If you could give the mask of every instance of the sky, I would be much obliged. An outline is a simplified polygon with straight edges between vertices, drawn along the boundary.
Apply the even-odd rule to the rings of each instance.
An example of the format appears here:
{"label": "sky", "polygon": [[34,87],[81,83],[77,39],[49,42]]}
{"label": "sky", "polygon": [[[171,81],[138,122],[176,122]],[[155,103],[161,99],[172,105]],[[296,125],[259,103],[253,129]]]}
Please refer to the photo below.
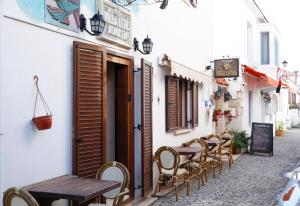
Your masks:
{"label": "sky", "polygon": [[300,70],[300,10],[300,0],[255,0],[263,12],[270,23],[276,24],[280,31],[282,35],[281,40],[281,62],[285,59],[288,63],[288,69],[292,71],[296,70]]}

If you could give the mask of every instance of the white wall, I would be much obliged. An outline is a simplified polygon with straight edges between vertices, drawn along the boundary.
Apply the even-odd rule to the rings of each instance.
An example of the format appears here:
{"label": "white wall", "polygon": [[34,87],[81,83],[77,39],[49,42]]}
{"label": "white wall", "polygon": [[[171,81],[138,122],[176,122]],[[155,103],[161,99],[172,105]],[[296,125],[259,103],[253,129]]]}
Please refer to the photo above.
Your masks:
{"label": "white wall", "polygon": [[[175,146],[189,140],[212,132],[212,125],[210,120],[208,124],[204,120],[204,102],[199,102],[199,127],[192,132],[184,135],[174,136],[173,133],[166,133],[165,124],[165,77],[168,73],[165,69],[161,68],[157,65],[157,58],[160,54],[165,53],[170,56],[173,60],[178,61],[187,66],[199,71],[204,71],[206,65],[210,64],[212,49],[212,1],[206,0],[199,2],[199,8],[195,9],[187,6],[181,1],[170,1],[166,10],[162,10],[158,9],[158,5],[143,7],[139,14],[133,18],[134,34],[141,42],[148,33],[154,43],[153,51],[150,56],[145,56],[146,59],[152,61],[154,68],[153,81],[153,135],[154,139],[153,152],[157,150],[160,146],[166,145]],[[138,67],[140,66],[140,61],[137,57],[134,64]]]}
{"label": "white wall", "polygon": [[[4,118],[3,127],[5,135],[0,137],[1,155],[0,163],[2,162],[0,171],[2,188],[0,192],[11,186],[22,186],[71,172],[72,106],[72,44],[74,40],[86,40],[108,46],[115,47],[99,41],[85,33],[75,33],[58,28],[54,26],[32,20],[18,8],[16,1],[2,0],[0,8],[5,12],[6,17],[0,17],[0,27],[2,21],[6,32],[1,32],[0,76],[1,80],[0,107],[0,119]],[[183,142],[212,132],[212,121],[204,122],[204,101],[199,101],[199,127],[189,134],[177,136],[165,132],[165,71],[157,66],[157,57],[165,52],[175,60],[202,72],[211,59],[212,49],[212,1],[205,0],[200,3],[198,9],[188,7],[180,1],[170,1],[166,10],[159,10],[158,5],[143,7],[138,16],[133,16],[134,35],[141,41],[148,33],[154,43],[154,49],[152,54],[146,57],[154,64],[153,89],[153,122],[154,150],[163,145],[179,145]],[[33,77],[36,73],[40,79],[40,87],[53,113],[53,125],[50,130],[42,131],[37,131],[31,122],[33,111],[35,92]],[[131,51],[127,53],[135,56],[135,67],[139,67],[141,54]],[[94,14],[82,8],[87,17]]]}

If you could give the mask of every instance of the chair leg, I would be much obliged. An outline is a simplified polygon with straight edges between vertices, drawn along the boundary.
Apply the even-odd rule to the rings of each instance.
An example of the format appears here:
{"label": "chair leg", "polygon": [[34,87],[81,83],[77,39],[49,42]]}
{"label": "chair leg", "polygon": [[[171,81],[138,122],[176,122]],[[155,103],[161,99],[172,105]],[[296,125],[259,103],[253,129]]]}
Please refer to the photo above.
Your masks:
{"label": "chair leg", "polygon": [[185,180],[187,189],[187,196],[189,196],[189,192],[190,188],[189,187],[189,180],[187,180],[189,179]]}
{"label": "chair leg", "polygon": [[215,171],[216,166],[214,164],[213,168],[214,178],[216,178]]}
{"label": "chair leg", "polygon": [[156,195],[157,191],[160,191],[160,184],[161,183],[157,182],[154,192],[154,197]]}
{"label": "chair leg", "polygon": [[208,182],[207,167],[206,169],[205,167],[205,181]]}
{"label": "chair leg", "polygon": [[179,190],[178,188],[177,177],[174,178],[175,184],[174,182],[176,196],[176,202],[178,202]]}
{"label": "chair leg", "polygon": [[202,178],[202,182],[203,181],[201,173],[198,173],[197,177],[198,181],[198,190],[200,190],[200,182]]}

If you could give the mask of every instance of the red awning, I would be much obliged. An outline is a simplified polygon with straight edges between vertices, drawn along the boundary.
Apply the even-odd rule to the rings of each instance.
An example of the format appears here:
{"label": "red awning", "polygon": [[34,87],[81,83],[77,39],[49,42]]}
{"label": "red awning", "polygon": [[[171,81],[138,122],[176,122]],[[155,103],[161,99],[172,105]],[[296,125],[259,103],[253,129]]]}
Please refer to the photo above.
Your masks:
{"label": "red awning", "polygon": [[[244,66],[244,72],[250,74],[252,76],[256,77],[263,80],[260,82],[263,83],[259,86],[264,87],[268,87],[266,86],[273,87],[277,87],[279,83],[279,81],[268,76],[264,73],[258,71],[253,68],[246,65],[242,65],[243,68]],[[288,85],[282,82],[282,87],[284,88],[289,87]]]}
{"label": "red awning", "polygon": [[244,72],[245,72],[251,75],[262,79],[266,79],[267,77],[267,75],[263,73],[257,71],[253,68],[250,67],[246,65],[242,65],[243,68],[244,66]]}
{"label": "red awning", "polygon": [[223,78],[216,78],[216,83],[223,86],[227,86],[230,84]]}

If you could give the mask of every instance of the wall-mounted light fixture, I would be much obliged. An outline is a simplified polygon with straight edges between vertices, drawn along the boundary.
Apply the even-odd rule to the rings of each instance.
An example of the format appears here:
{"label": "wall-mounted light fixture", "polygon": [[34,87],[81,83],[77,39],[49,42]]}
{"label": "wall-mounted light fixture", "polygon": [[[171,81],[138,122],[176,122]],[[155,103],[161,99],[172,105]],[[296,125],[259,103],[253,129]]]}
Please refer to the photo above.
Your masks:
{"label": "wall-mounted light fixture", "polygon": [[283,67],[286,68],[288,64],[288,63],[285,59],[282,63]]}
{"label": "wall-mounted light fixture", "polygon": [[87,30],[86,25],[86,19],[84,15],[82,13],[80,16],[80,29],[82,32],[85,31],[91,35],[94,36],[98,36],[102,33],[103,33],[105,27],[105,23],[106,23],[102,15],[101,15],[98,10],[98,13],[96,14],[90,19],[91,31]]}
{"label": "wall-mounted light fixture", "polygon": [[152,51],[153,46],[153,42],[151,40],[148,36],[147,34],[147,39],[146,37],[142,43],[143,49],[143,50],[142,52],[139,48],[139,43],[137,39],[135,37],[134,40],[134,50],[137,51],[141,52],[143,54],[150,54]]}

